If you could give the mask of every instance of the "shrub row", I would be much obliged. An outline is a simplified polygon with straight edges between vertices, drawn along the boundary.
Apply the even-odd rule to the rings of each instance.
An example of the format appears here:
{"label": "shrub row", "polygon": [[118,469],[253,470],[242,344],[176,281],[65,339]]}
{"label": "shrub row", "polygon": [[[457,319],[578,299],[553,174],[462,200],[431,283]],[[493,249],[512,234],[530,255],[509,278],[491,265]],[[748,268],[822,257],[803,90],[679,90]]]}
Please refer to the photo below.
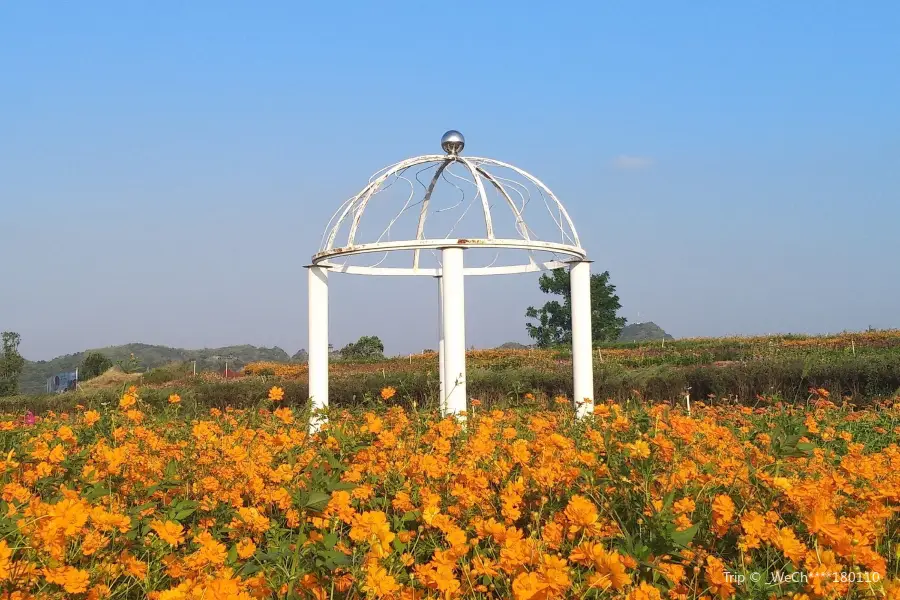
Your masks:
{"label": "shrub row", "polygon": [[[900,391],[900,362],[886,357],[848,357],[838,360],[811,362],[802,360],[756,361],[718,366],[698,366],[688,367],[658,366],[640,369],[627,369],[619,365],[600,365],[595,372],[596,398],[622,401],[637,395],[649,401],[681,400],[688,389],[693,400],[727,397],[742,403],[754,404],[758,395],[777,396],[788,402],[805,402],[810,387],[825,388],[836,395],[849,396],[861,404],[873,398],[890,396]],[[263,377],[246,377],[232,382],[205,382],[168,388],[143,389],[143,401],[159,407],[166,405],[169,394],[178,393],[187,407],[251,407],[259,404],[273,385],[281,385],[290,404],[303,404],[309,394],[306,382]],[[572,397],[571,372],[517,368],[500,371],[489,369],[469,369],[468,390],[470,397],[479,398],[485,406],[513,406],[563,395]],[[392,373],[334,377],[330,382],[330,397],[332,406],[355,407],[382,403],[379,391],[388,386],[396,388],[396,395],[388,402],[426,407],[436,407],[439,385],[435,372]],[[118,400],[117,389],[47,396],[18,396],[0,400],[0,412],[68,410],[79,404],[89,407],[115,404]]]}

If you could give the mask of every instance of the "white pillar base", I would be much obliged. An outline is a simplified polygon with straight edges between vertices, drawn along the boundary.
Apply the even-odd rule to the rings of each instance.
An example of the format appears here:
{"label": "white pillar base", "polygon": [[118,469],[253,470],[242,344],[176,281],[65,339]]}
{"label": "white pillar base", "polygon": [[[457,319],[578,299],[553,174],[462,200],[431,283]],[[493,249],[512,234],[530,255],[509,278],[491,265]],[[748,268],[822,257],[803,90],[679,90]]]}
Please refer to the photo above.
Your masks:
{"label": "white pillar base", "polygon": [[593,413],[594,401],[592,343],[590,271],[590,261],[572,261],[570,271],[572,326],[572,343],[574,394],[576,416],[580,418]]}
{"label": "white pillar base", "polygon": [[[308,342],[309,394],[313,412],[328,408],[328,289],[327,268],[311,266],[308,269],[309,295],[309,320],[308,324],[309,338]],[[325,420],[323,416],[313,414],[310,420],[310,433],[316,433]]]}

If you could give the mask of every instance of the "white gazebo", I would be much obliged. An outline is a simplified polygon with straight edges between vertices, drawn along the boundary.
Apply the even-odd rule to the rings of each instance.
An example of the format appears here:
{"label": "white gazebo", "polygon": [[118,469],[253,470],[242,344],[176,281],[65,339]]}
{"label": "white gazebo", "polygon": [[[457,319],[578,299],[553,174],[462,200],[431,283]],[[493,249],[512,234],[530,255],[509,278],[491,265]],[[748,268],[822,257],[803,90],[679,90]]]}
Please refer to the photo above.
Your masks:
{"label": "white gazebo", "polygon": [[[462,156],[465,140],[461,133],[451,130],[440,139],[444,154],[425,155],[400,161],[374,174],[360,192],[344,202],[327,225],[321,248],[309,266],[309,393],[314,410],[328,406],[328,272],[369,275],[426,276],[438,279],[440,397],[443,414],[455,414],[467,410],[464,277],[536,272],[563,267],[570,268],[574,391],[578,417],[591,413],[593,406],[593,381],[590,288],[590,264],[568,213],[552,191],[534,176],[510,164],[488,158]],[[366,226],[376,208],[388,208],[387,225],[380,233]],[[480,265],[463,259],[467,251],[496,254],[490,264]],[[538,216],[550,217],[549,231],[538,231],[534,223],[532,204],[537,204]],[[394,229],[403,229],[404,218],[408,227],[400,239],[391,239]],[[440,229],[442,222],[453,227],[438,237],[431,232]],[[364,263],[374,255],[382,257],[374,264]],[[316,430],[320,423],[314,419],[310,426]],[[469,207],[478,206],[470,217]],[[469,225],[470,231],[456,231]],[[390,196],[400,196],[392,203]]]}

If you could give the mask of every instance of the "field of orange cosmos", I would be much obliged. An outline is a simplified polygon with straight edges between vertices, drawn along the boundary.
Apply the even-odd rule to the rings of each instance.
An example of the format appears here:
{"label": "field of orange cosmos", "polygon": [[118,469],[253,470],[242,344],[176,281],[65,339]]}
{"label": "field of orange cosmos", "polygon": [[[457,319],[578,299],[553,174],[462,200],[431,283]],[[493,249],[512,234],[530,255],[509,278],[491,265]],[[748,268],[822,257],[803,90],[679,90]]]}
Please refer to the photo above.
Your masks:
{"label": "field of orange cosmos", "polygon": [[756,408],[693,406],[691,415],[677,407],[599,404],[593,416],[578,423],[567,401],[540,411],[481,411],[476,405],[465,423],[395,408],[366,413],[334,412],[326,429],[310,438],[298,408],[283,406],[283,394],[276,388],[253,410],[227,410],[187,416],[177,397],[161,412],[145,407],[136,388],[125,393],[119,406],[25,419],[9,415],[0,423],[2,494],[0,509],[0,598],[150,598],[158,600],[280,598],[629,598],[900,598],[900,447],[900,404],[883,403],[861,412],[831,403],[823,389],[809,406]]}

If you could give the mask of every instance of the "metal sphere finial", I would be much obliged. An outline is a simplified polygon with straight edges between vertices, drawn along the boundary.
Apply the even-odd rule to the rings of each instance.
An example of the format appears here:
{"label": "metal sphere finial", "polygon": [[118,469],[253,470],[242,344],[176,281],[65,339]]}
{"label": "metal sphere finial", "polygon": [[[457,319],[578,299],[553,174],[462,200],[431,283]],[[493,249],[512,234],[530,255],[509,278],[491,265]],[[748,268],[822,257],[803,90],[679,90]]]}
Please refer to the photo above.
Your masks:
{"label": "metal sphere finial", "polygon": [[441,146],[444,151],[451,155],[457,155],[462,151],[465,145],[465,138],[459,131],[453,130],[449,130],[441,137]]}

